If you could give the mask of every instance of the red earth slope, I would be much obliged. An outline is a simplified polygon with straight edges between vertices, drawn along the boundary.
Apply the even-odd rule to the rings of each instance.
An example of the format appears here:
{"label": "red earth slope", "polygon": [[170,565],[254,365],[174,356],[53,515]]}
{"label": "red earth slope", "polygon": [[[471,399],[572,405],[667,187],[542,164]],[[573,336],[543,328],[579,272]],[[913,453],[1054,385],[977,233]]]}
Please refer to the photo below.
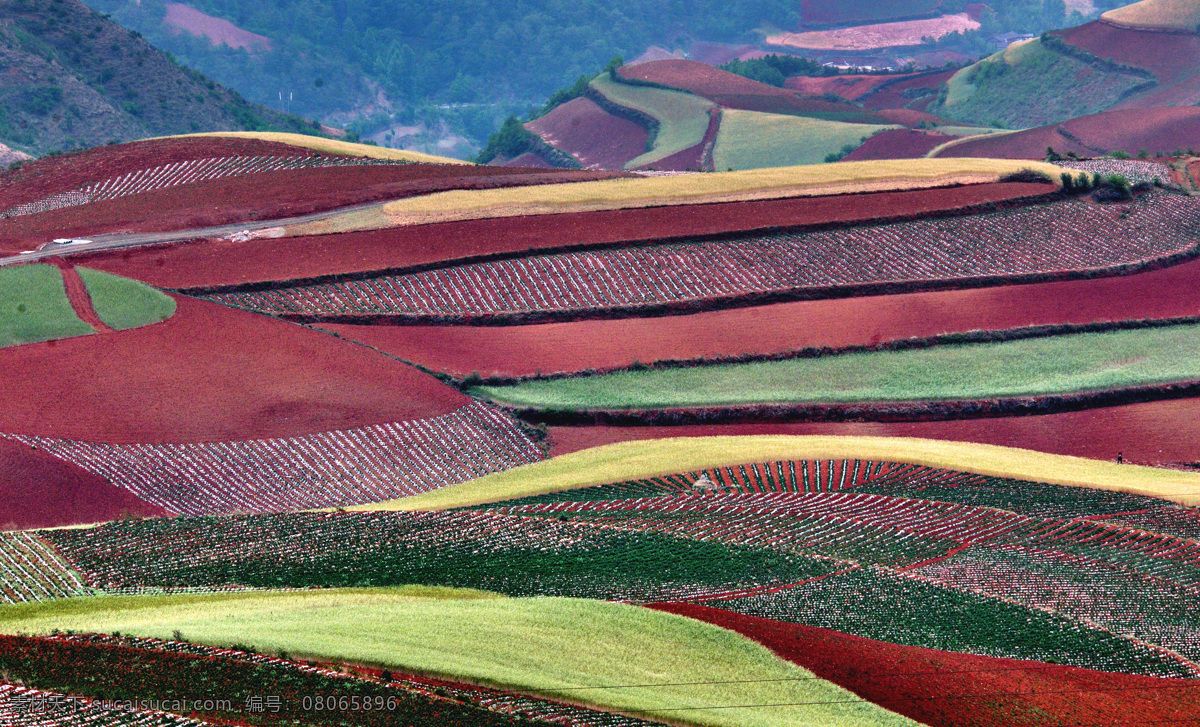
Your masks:
{"label": "red earth slope", "polygon": [[0,439],[0,530],[54,527],[109,521],[128,515],[137,517],[167,515],[167,511],[139,499],[130,492],[112,485],[103,479],[46,453],[17,442]]}
{"label": "red earth slope", "polygon": [[680,59],[672,59],[622,67],[619,72],[624,77],[646,81],[684,90],[706,98],[723,107],[772,113],[819,114],[849,115],[859,122],[873,120],[873,115],[849,104],[812,97],[802,98],[795,91],[768,85],[698,62]]}
{"label": "red earth slope", "polygon": [[192,229],[259,220],[283,219],[357,205],[455,189],[480,189],[610,178],[618,173],[457,165],[410,164],[406,165],[344,167],[274,171],[204,181],[30,215],[0,219],[0,252],[17,252],[58,237],[83,237],[112,232],[154,232]]}
{"label": "red earth slope", "polygon": [[228,285],[407,267],[477,256],[511,253],[549,248],[653,240],[663,238],[745,231],[777,226],[815,225],[917,215],[1046,194],[1055,188],[1043,184],[1001,183],[922,190],[663,207],[584,213],[488,219],[339,234],[245,242],[207,241],[78,256],[73,262],[171,289]]}
{"label": "red earth slope", "polygon": [[1101,156],[1111,151],[1123,151],[1132,155],[1141,151],[1170,153],[1178,149],[1200,148],[1200,107],[1131,109],[1114,110],[1070,120],[1065,122],[1017,132],[976,137],[949,147],[938,153],[938,157],[987,157],[1041,159],[1045,157],[1048,146],[1061,153],[1074,152],[1083,157]]}
{"label": "red earth slope", "polygon": [[1151,723],[1192,724],[1200,707],[1200,685],[1194,681],[1125,675],[1035,662],[977,656],[886,643],[817,628],[751,617],[703,606],[684,604],[651,604],[651,608],[690,617],[728,629],[760,642],[782,656],[870,701],[932,727],[991,727],[995,725],[1091,725]]}
{"label": "red earth slope", "polygon": [[573,156],[587,168],[622,169],[627,162],[645,152],[649,132],[631,121],[611,115],[587,98],[577,98],[557,107],[548,114],[525,125],[527,129],[536,134],[549,144]]}
{"label": "red earth slope", "polygon": [[360,346],[340,342],[332,336],[268,318],[193,299],[179,297],[176,315],[160,324],[114,334],[19,346],[0,350],[0,370],[6,371],[6,395],[0,402],[0,432],[112,443],[161,442],[196,442],[288,436],[438,416],[458,409],[471,401],[434,378]]}
{"label": "red earth slope", "polygon": [[884,423],[769,423],[685,426],[639,427],[551,427],[551,456],[616,442],[687,436],[725,436],[761,434],[910,437],[991,444],[1112,461],[1121,452],[1127,462],[1158,465],[1200,463],[1200,399],[1183,399],[1109,407],[1047,415],[922,422]]}
{"label": "red earth slope", "polygon": [[805,301],[667,317],[582,321],[521,326],[398,326],[322,325],[350,339],[358,340],[433,369],[463,376],[475,371],[485,375],[516,376],[625,367],[636,362],[772,354],[806,348],[868,346],[885,342],[976,330],[995,330],[1018,327],[1193,316],[1200,314],[1200,260],[1164,269],[1122,277],[896,295]]}

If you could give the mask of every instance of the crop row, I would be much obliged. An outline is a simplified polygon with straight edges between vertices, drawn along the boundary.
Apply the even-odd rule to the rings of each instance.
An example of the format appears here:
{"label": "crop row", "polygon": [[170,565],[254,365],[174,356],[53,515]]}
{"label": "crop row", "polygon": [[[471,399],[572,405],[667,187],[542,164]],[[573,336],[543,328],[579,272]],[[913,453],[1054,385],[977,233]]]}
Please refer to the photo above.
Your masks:
{"label": "crop row", "polygon": [[825,628],[892,643],[996,657],[1033,660],[1101,670],[1169,677],[1195,676],[1186,665],[1150,645],[1127,638],[1096,625],[987,594],[960,589],[879,566],[853,570],[790,589],[721,603],[721,608],[753,616]]}
{"label": "crop row", "polygon": [[304,514],[113,523],[87,531],[58,531],[49,535],[95,586],[118,593],[148,588],[216,587],[234,584],[250,587],[383,586],[415,583],[492,590],[515,596],[552,595],[632,601],[702,598],[733,591],[780,586],[829,572],[829,562],[798,555],[652,533],[622,532],[583,523],[482,513],[375,513]]}
{"label": "crop row", "polygon": [[[802,495],[741,495],[683,498],[640,498],[635,500],[549,504],[497,509],[508,514],[574,517],[622,529],[659,531],[701,540],[731,538],[748,545],[817,550],[825,555],[883,564],[917,563],[914,552],[896,549],[902,545],[932,548],[984,543],[1021,544],[1061,551],[1120,565],[1189,588],[1200,589],[1200,542],[1088,520],[1066,520],[1035,518],[993,508],[849,492]],[[886,533],[884,549],[869,533]]]}
{"label": "crop row", "polygon": [[1123,177],[1131,184],[1159,184],[1166,185],[1171,183],[1170,171],[1168,167],[1156,162],[1132,160],[1102,159],[1093,160],[1056,162],[1056,165],[1068,169],[1078,170],[1101,175],[1118,175]]}
{"label": "crop row", "polygon": [[171,512],[193,515],[229,512],[269,512],[378,502],[427,491],[542,459],[542,451],[512,420],[484,404],[474,403],[440,417],[286,438],[185,444],[104,444],[19,435],[1,435],[36,447],[98,475]]}
{"label": "crop row", "polygon": [[27,532],[13,533],[0,533],[0,603],[12,603],[44,600],[85,594],[84,584],[51,545],[39,537]]}
{"label": "crop row", "polygon": [[7,684],[0,684],[0,723],[8,727],[201,727],[207,723],[175,715],[156,712],[145,712],[116,708],[108,708],[66,695]]}
{"label": "crop row", "polygon": [[91,184],[79,189],[61,193],[36,201],[20,205],[0,213],[0,218],[15,217],[71,207],[210,180],[236,177],[265,172],[334,167],[405,164],[409,162],[350,157],[310,155],[289,157],[279,156],[245,156],[212,158],[184,161],[141,170]]}
{"label": "crop row", "polygon": [[559,502],[578,502],[670,496],[684,496],[709,493],[733,494],[805,493],[842,491],[851,488],[858,491],[868,486],[882,488],[898,483],[916,489],[938,486],[953,488],[982,484],[991,479],[984,476],[909,464],[869,460],[830,460],[779,461],[734,465],[532,496],[497,503],[492,507],[508,507]]}
{"label": "crop row", "polygon": [[1076,619],[1100,624],[1114,632],[1129,635],[1174,651],[1193,661],[1200,661],[1200,615],[1193,606],[1200,592],[1148,577],[1121,566],[1051,551],[1009,546],[1000,548],[974,547],[943,560],[911,571],[913,575],[932,579],[957,589],[1004,596],[1034,608],[1061,613]]}
{"label": "crop row", "polygon": [[983,214],[811,232],[740,236],[714,241],[686,241],[650,246],[537,255],[446,267],[422,272],[261,291],[210,294],[208,299],[264,312],[308,316],[398,314],[456,316],[580,311],[669,304],[683,301],[805,291],[810,288],[931,281],[1086,270],[1138,263],[1193,250],[1200,232],[1200,205],[1181,195],[1147,193],[1118,208],[1075,199]]}

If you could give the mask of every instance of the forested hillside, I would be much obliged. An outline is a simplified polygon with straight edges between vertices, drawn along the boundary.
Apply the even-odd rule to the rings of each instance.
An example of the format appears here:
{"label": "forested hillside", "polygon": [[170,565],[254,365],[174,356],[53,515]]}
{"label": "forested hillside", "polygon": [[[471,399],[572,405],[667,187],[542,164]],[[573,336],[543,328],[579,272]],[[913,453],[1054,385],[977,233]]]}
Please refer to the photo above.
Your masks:
{"label": "forested hillside", "polygon": [[256,106],[197,72],[182,67],[137,34],[123,28],[75,0],[0,0],[0,143],[34,154],[160,135],[214,130],[263,129],[313,131],[307,122]]}
{"label": "forested hillside", "polygon": [[[93,6],[177,56],[181,61],[240,91],[252,100],[278,106],[280,92],[291,99],[291,111],[324,119],[337,112],[369,106],[381,107],[378,90],[399,110],[432,102],[458,104],[511,102],[524,111],[570,80],[603,66],[613,55],[636,56],[653,43],[667,43],[679,36],[708,40],[755,41],[754,30],[765,22],[787,28],[798,22],[798,4],[790,0],[741,0],[735,3],[705,0],[683,3],[672,0],[579,0],[568,4],[552,0],[522,0],[500,3],[489,0],[311,0],[300,5],[288,0],[188,0],[187,5],[269,39],[270,47],[232,49],[190,32],[181,32],[164,22],[172,3],[161,0],[86,0]],[[484,117],[463,119],[484,137],[496,127],[491,111],[479,111]]]}

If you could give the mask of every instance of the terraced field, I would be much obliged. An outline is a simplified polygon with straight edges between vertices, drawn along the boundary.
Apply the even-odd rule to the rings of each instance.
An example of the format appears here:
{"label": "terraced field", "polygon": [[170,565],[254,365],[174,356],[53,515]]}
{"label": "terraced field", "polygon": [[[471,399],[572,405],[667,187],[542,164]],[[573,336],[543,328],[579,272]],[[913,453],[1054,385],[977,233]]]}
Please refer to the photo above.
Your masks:
{"label": "terraced field", "polygon": [[1143,195],[1114,215],[1113,208],[1073,199],[976,215],[823,231],[740,236],[708,241],[679,241],[657,245],[527,256],[334,283],[208,295],[208,299],[257,311],[314,319],[382,315],[459,318],[536,312],[559,313],[647,308],[700,300],[741,299],[749,302],[755,296],[825,297],[838,290],[897,290],[913,283],[953,285],[955,281],[977,277],[999,282],[1006,276],[1060,276],[1065,271],[1099,270],[1138,265],[1173,255],[1191,255],[1200,223],[1200,208],[1187,197],[1167,194]]}
{"label": "terraced field", "polygon": [[[877,459],[852,458],[750,461],[566,490],[447,512],[345,512],[139,521],[47,533],[46,538],[86,579],[87,587],[118,593],[254,588],[419,585],[479,588],[519,596],[567,596],[629,601],[705,603],[738,613],[825,628],[899,644],[1161,677],[1200,677],[1200,624],[1184,605],[1200,588],[1200,543],[1189,537],[1200,524],[1198,512],[1142,495],[1031,482]],[[103,626],[161,638],[167,623],[152,611],[104,616]],[[212,633],[211,639],[250,637],[254,627],[239,616],[237,622],[188,623],[184,630]],[[1161,523],[1174,518],[1176,535],[1106,520],[1153,512]],[[62,604],[61,624],[93,624],[93,606]],[[0,615],[0,628],[37,627],[37,611]],[[257,632],[253,638],[295,643],[286,626],[278,638]],[[95,616],[124,602],[101,599]],[[238,600],[215,608],[241,609]]]}
{"label": "terraced field", "polygon": [[645,410],[773,404],[861,404],[907,402],[977,401],[987,399],[1055,397],[1196,382],[1200,374],[1187,352],[1200,343],[1200,328],[1194,322],[1160,328],[1072,334],[1003,342],[937,346],[916,350],[868,352],[762,362],[671,367],[479,387],[478,393],[509,406],[557,411],[622,409]]}
{"label": "terraced field", "polygon": [[616,82],[602,75],[592,81],[591,86],[597,92],[614,104],[634,110],[654,118],[659,125],[652,149],[626,163],[626,168],[653,167],[655,163],[674,155],[702,144],[710,122],[709,111],[715,107],[712,102],[692,94],[650,87],[637,86]]}

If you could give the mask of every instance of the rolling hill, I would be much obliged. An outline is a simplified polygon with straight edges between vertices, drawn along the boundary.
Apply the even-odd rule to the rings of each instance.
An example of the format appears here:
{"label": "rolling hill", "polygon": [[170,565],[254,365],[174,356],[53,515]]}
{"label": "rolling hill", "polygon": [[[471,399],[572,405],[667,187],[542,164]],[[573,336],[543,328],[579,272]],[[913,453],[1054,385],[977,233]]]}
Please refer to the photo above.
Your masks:
{"label": "rolling hill", "polygon": [[999,123],[1011,128],[1037,127],[1116,108],[1140,108],[1196,105],[1200,100],[1200,37],[1197,33],[1200,0],[1147,0],[1103,14],[1102,19],[1073,28],[1045,33],[1041,37],[1014,46],[955,73],[929,111],[946,118],[975,123]]}
{"label": "rolling hill", "polygon": [[257,106],[194,71],[185,68],[141,38],[75,0],[30,3],[19,0],[0,0],[0,83],[0,142],[17,150],[35,154],[167,134],[222,130],[263,129],[314,132],[310,123]]}

